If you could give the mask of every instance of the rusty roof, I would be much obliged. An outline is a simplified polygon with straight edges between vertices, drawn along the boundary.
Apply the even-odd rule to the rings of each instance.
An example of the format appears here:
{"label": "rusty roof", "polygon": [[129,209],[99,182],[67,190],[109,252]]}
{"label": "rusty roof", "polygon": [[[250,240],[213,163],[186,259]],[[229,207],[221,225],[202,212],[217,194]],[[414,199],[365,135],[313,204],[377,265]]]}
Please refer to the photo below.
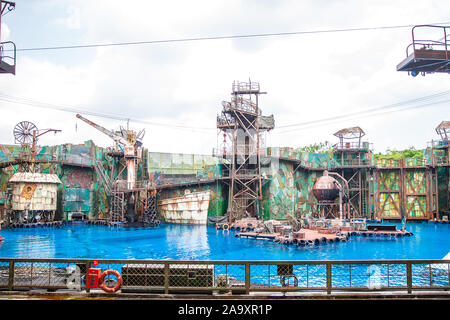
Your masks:
{"label": "rusty roof", "polygon": [[358,126],[354,126],[356,127],[345,128],[340,130],[333,134],[336,136],[342,138],[349,138],[347,139],[355,138],[359,138],[365,135],[365,132]]}
{"label": "rusty roof", "polygon": [[27,172],[18,172],[13,175],[9,180],[9,182],[20,183],[20,182],[35,183],[56,184],[61,184],[62,182],[61,181],[56,174],[33,173]]}
{"label": "rusty roof", "polygon": [[436,127],[436,131],[439,133],[440,130],[450,130],[450,121],[443,121]]}

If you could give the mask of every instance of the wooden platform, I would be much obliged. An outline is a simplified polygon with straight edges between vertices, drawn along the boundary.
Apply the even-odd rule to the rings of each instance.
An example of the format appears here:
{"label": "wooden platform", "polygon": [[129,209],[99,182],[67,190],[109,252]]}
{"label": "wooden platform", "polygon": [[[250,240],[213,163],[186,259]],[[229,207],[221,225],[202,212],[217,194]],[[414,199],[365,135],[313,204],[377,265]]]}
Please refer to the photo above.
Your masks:
{"label": "wooden platform", "polygon": [[431,73],[450,73],[450,51],[440,50],[429,50],[419,49],[412,52],[407,58],[397,65],[397,71],[404,71],[420,73],[420,72]]}
{"label": "wooden platform", "polygon": [[7,226],[4,227],[6,228],[35,228],[54,227],[61,226],[63,225],[63,221],[50,221],[52,222],[48,222],[28,223],[13,223]]}
{"label": "wooden platform", "polygon": [[414,234],[413,233],[406,231],[397,230],[393,231],[382,231],[384,230],[376,231],[366,230],[363,230],[359,231],[355,231],[345,232],[350,236],[356,235],[359,236],[375,236],[396,237],[411,236]]}
{"label": "wooden platform", "polygon": [[273,240],[280,235],[276,233],[268,234],[252,232],[241,232],[236,234],[236,237],[242,237],[260,239],[269,240]]}
{"label": "wooden platform", "polygon": [[246,232],[240,232],[235,235],[237,237],[252,238],[262,240],[270,240],[282,244],[291,244],[299,246],[317,245],[336,242],[347,241],[350,236],[380,237],[393,238],[413,235],[411,232],[398,230],[392,231],[386,231],[382,230],[378,231],[364,230],[356,231],[342,231],[339,233],[322,233],[316,230],[306,229],[301,229],[300,232],[304,233],[304,238],[300,239],[295,239],[275,233],[265,234],[266,233]]}
{"label": "wooden platform", "polygon": [[292,244],[300,246],[311,245],[318,245],[322,243],[330,243],[334,242],[347,241],[347,235],[330,234],[320,233],[315,230],[306,229],[302,229],[299,231],[304,233],[304,238],[300,239],[293,239],[286,236],[281,235],[277,233],[273,233],[269,234],[252,232],[241,232],[236,234],[236,237],[241,237],[258,239],[269,240],[283,244]]}

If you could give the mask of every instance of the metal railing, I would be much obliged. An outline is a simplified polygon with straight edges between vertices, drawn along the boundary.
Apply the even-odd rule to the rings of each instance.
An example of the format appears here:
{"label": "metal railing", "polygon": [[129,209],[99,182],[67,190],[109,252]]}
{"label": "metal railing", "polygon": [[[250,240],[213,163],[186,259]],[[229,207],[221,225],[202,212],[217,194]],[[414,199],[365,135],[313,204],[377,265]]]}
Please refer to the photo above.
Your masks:
{"label": "metal railing", "polygon": [[[445,57],[447,61],[449,59],[448,44],[448,40],[447,38],[450,27],[448,26],[424,25],[417,25],[412,28],[412,43],[407,47],[406,52],[406,56],[408,57],[410,53],[409,52],[411,46],[414,53],[417,49],[415,48],[419,45],[423,46],[423,47],[431,50],[442,49],[445,53]],[[430,40],[428,39],[424,40],[416,39],[414,33],[416,28],[431,28],[442,29],[443,33],[443,37],[438,40]]]}
{"label": "metal railing", "polygon": [[[86,166],[95,166],[95,159],[91,157],[86,157],[78,155],[68,154],[59,154],[41,153],[37,153],[34,160],[43,162],[47,161],[52,162],[59,162],[67,164]],[[0,163],[3,162],[14,162],[27,161],[31,161],[30,154],[28,153],[18,153],[20,154],[9,153],[4,159],[0,159]]]}
{"label": "metal railing", "polygon": [[[210,292],[219,291],[238,292],[247,294],[258,291],[275,291],[279,292],[296,291],[322,291],[330,294],[334,291],[405,291],[409,293],[418,290],[426,290],[430,291],[450,289],[450,260],[362,260],[340,261],[166,261],[140,260],[96,260],[97,266],[93,265],[94,260],[82,259],[10,259],[2,258],[0,262],[0,289],[15,290],[19,288],[26,288],[90,290],[86,285],[89,267],[98,268],[103,271],[113,269],[119,272],[123,280],[121,288],[121,292],[162,292],[166,294],[183,291],[206,291]],[[115,278],[107,278],[108,286],[115,284]]]}
{"label": "metal railing", "polygon": [[428,147],[433,148],[440,148],[449,147],[449,141],[447,140],[432,140],[428,142]]}
{"label": "metal railing", "polygon": [[330,168],[337,167],[348,167],[367,166],[372,166],[373,164],[372,160],[370,159],[344,159],[343,161],[337,160],[330,164]]}
{"label": "metal railing", "polygon": [[373,143],[370,143],[366,141],[360,141],[362,142],[356,141],[352,141],[348,142],[340,142],[333,145],[332,147],[338,150],[364,150],[368,151],[373,149]]}
{"label": "metal railing", "polygon": [[260,84],[256,82],[238,82],[234,81],[232,85],[232,90],[234,93],[245,92],[259,92],[260,90]]}
{"label": "metal railing", "polygon": [[16,66],[16,46],[14,42],[10,41],[6,41],[4,42],[0,42],[0,62],[2,61],[12,66]]}

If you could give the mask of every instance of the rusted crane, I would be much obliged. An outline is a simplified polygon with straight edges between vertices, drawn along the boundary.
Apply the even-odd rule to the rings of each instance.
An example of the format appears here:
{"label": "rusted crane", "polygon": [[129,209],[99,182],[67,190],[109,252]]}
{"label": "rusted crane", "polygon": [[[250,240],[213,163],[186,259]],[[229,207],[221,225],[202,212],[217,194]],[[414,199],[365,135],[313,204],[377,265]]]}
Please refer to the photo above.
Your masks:
{"label": "rusted crane", "polygon": [[127,165],[127,186],[128,190],[134,190],[136,183],[136,160],[138,157],[138,155],[141,151],[140,147],[141,143],[139,140],[142,139],[144,130],[137,135],[133,130],[121,130],[120,133],[116,133],[109,130],[85,118],[79,114],[77,114],[76,117],[82,120],[91,126],[113,139],[116,144],[122,149]]}

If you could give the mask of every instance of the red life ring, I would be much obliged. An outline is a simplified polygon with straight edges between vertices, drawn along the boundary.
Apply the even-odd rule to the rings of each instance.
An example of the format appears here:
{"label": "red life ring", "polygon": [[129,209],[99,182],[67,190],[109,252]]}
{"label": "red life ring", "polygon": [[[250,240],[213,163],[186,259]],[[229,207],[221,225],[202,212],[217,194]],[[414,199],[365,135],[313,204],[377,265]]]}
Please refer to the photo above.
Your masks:
{"label": "red life ring", "polygon": [[[101,283],[101,288],[106,292],[115,292],[119,290],[122,284],[122,278],[120,274],[117,270],[112,269],[108,269],[102,273],[99,279],[99,283]],[[108,287],[104,281],[104,280],[107,275],[115,275],[117,279],[117,281],[114,287]]]}

